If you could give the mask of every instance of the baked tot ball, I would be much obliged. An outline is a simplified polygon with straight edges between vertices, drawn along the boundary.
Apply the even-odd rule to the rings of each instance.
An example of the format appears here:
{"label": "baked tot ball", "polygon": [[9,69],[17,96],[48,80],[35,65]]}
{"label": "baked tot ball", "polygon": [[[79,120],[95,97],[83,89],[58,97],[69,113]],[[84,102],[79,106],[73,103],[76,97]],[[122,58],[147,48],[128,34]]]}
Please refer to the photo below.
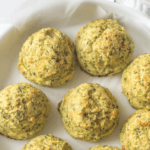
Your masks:
{"label": "baked tot ball", "polygon": [[89,149],[90,150],[121,150],[117,147],[113,147],[108,145],[99,145],[95,146]]}
{"label": "baked tot ball", "polygon": [[149,111],[145,109],[140,109],[142,110],[137,110],[137,111],[133,113],[133,115],[128,118],[126,122],[123,126],[120,133],[120,139],[122,147],[122,150],[150,150],[150,111]]}
{"label": "baked tot ball", "polygon": [[149,110],[150,110],[150,55],[149,53],[147,54],[141,55],[134,59],[131,63],[124,71],[122,75],[122,79],[121,81],[123,92],[131,105],[133,107],[136,109],[140,109],[145,108]]}
{"label": "baked tot ball", "polygon": [[50,134],[46,134],[48,135],[41,135],[37,137],[32,139],[31,141],[26,144],[25,145],[22,150],[72,150],[72,147],[67,143],[61,139],[54,136]]}
{"label": "baked tot ball", "polygon": [[127,65],[129,62],[133,52],[134,48],[134,44],[131,38],[125,30],[124,27],[120,26],[116,20],[113,20],[109,19],[105,20],[101,19],[102,20],[96,20],[87,24],[86,26],[81,28],[78,32],[78,34],[76,38],[76,45],[77,57],[81,67],[85,72],[91,75],[96,76],[103,76],[112,75],[122,71]]}
{"label": "baked tot ball", "polygon": [[28,79],[30,81],[39,85],[43,85],[53,87],[63,84],[69,80],[71,80],[75,71],[76,63],[75,52],[75,48],[74,44],[70,38],[63,33],[58,30],[49,28],[44,28],[33,34],[27,39],[23,45],[20,54],[19,52],[19,57],[18,68],[24,77]]}
{"label": "baked tot ball", "polygon": [[27,83],[16,83],[5,88],[1,91],[0,92],[0,134],[13,139],[20,140],[26,139],[31,137],[38,133],[44,126],[45,123],[48,118],[48,116],[50,109],[50,105],[48,100],[44,93],[39,89]]}
{"label": "baked tot ball", "polygon": [[103,87],[98,84],[90,83],[84,83],[75,88],[74,88],[68,92],[65,96],[63,100],[58,106],[58,108],[61,114],[64,126],[64,127],[68,133],[69,134],[74,138],[80,139],[81,140],[95,142],[93,141],[98,141],[107,137],[113,132],[114,128],[118,125],[119,119],[119,109],[116,101],[108,89]]}

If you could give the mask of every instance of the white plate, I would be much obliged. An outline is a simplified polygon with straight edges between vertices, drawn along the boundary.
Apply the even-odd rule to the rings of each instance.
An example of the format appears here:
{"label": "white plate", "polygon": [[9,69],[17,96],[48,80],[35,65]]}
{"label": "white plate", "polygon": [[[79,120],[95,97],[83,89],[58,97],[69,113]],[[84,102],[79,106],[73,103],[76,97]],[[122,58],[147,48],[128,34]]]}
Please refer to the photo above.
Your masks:
{"label": "white plate", "polygon": [[[77,67],[73,79],[65,84],[59,87],[54,88],[44,87],[33,84],[42,90],[46,94],[50,101],[51,107],[51,111],[47,122],[44,129],[37,134],[36,136],[50,133],[64,140],[73,146],[73,150],[87,150],[92,147],[98,144],[103,144],[121,147],[119,138],[119,134],[121,127],[126,120],[135,110],[128,104],[127,100],[123,94],[120,82],[122,73],[117,74],[110,77],[104,77],[100,78],[96,77],[92,77],[86,74]],[[72,0],[73,1],[65,0],[58,0],[56,1],[36,1],[32,1],[23,3],[19,8],[12,12],[9,19],[9,24],[0,24],[0,71],[1,69],[0,78],[0,90],[9,85],[20,82],[30,82],[23,77],[20,73],[17,68],[18,55],[22,45],[27,38],[29,36],[36,31],[41,28],[46,27],[50,27],[58,29],[66,34],[74,41],[78,31],[81,27],[85,25],[92,20],[104,18],[105,19],[109,18],[113,19],[117,19],[120,24],[125,27],[125,28],[132,38],[135,44],[135,50],[132,59],[136,57],[141,54],[150,52],[150,21],[143,15],[128,8],[121,5],[108,2],[101,0],[86,1]],[[80,141],[81,140],[74,139],[69,135],[68,135],[63,127],[61,117],[57,110],[57,104],[62,100],[66,93],[68,91],[72,88],[86,82],[98,83],[103,86],[108,88],[116,98],[120,109],[120,121],[119,125],[109,137],[96,143]],[[3,136],[0,136],[0,150],[19,150],[32,138],[22,141],[9,139]]]}

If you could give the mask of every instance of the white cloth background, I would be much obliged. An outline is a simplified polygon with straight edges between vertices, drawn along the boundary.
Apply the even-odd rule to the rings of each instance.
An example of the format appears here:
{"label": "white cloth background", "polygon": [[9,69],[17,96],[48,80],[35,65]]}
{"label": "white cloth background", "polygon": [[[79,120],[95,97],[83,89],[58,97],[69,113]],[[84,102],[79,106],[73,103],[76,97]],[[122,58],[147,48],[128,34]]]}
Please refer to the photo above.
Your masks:
{"label": "white cloth background", "polygon": [[[115,19],[125,28],[132,38],[135,44],[135,50],[131,60],[141,54],[150,52],[150,21],[147,17],[142,14],[131,9],[118,4],[116,4],[110,1],[98,0],[94,0],[90,1],[86,0],[57,0],[53,1],[43,0],[25,0],[21,2],[17,0],[18,5],[13,5],[14,2],[8,3],[8,8],[5,5],[5,9],[11,9],[8,14],[6,10],[3,15],[0,9],[0,77],[0,90],[9,85],[20,82],[30,82],[23,77],[20,73],[17,68],[18,55],[22,45],[29,35],[42,28],[46,27],[50,27],[58,29],[66,34],[74,41],[76,37],[78,30],[89,22],[96,19],[107,18]],[[92,77],[82,71],[77,66],[73,79],[65,84],[59,87],[54,88],[44,87],[33,84],[42,90],[46,94],[50,101],[51,107],[51,111],[47,122],[44,129],[36,135],[46,134],[50,133],[67,141],[73,148],[73,150],[87,150],[92,147],[98,144],[107,144],[121,148],[119,137],[119,134],[121,127],[125,121],[135,110],[128,104],[127,100],[123,94],[120,82],[122,73],[119,73],[110,77],[104,77],[100,78],[96,77]],[[61,117],[57,110],[57,104],[62,100],[64,96],[70,89],[75,87],[86,82],[98,83],[104,86],[110,90],[117,100],[120,110],[120,121],[119,125],[109,137],[105,139],[95,143],[81,141],[73,138],[67,134],[63,127]],[[0,150],[20,150],[27,141],[31,140],[29,139],[21,141],[17,141],[0,136]]]}

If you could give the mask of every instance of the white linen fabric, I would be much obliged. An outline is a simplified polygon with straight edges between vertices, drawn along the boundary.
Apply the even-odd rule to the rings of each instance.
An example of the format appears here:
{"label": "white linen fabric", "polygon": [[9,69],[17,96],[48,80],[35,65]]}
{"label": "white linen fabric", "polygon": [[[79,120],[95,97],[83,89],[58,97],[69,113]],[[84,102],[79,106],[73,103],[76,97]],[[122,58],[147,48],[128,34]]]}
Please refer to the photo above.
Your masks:
{"label": "white linen fabric", "polygon": [[150,1],[148,0],[114,0],[114,2],[118,3],[131,8],[142,13],[143,15],[148,16],[149,16],[150,19]]}

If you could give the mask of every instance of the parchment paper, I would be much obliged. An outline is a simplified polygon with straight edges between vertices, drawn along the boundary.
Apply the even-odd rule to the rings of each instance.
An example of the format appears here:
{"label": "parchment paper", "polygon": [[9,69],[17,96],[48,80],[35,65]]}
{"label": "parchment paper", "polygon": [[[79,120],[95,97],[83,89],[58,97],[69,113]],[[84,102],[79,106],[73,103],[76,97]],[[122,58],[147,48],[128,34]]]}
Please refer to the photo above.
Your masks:
{"label": "parchment paper", "polygon": [[[135,110],[128,103],[126,98],[122,93],[121,82],[120,84],[122,72],[117,74],[110,77],[92,77],[80,70],[79,66],[77,66],[73,79],[65,84],[61,86],[54,88],[39,86],[35,84],[31,83],[39,88],[46,94],[50,101],[51,109],[48,121],[47,121],[43,130],[39,132],[36,136],[50,133],[64,140],[70,144],[73,148],[73,150],[88,150],[89,148],[99,144],[104,144],[108,145],[121,147],[119,138],[119,134],[121,127],[126,120]],[[102,0],[94,0],[90,1],[84,0],[58,0],[52,1],[40,0],[34,1],[26,1],[11,13],[8,17],[4,19],[0,18],[1,22],[0,23],[0,90],[9,85],[14,84],[20,82],[30,82],[23,77],[18,70],[17,65],[18,59],[18,55],[23,43],[24,43],[28,36],[40,29],[45,27],[49,27],[58,29],[66,34],[74,41],[76,37],[78,31],[81,27],[94,20],[103,18],[106,19],[108,18],[115,19],[124,27],[132,38],[135,44],[135,49],[131,60],[141,54],[150,52],[150,21],[143,15],[123,6]],[[57,105],[63,98],[68,91],[73,88],[85,82],[90,83],[98,83],[105,87],[109,89],[117,100],[120,110],[120,121],[119,125],[109,137],[103,140],[94,143],[81,141],[77,139],[73,139],[70,135],[68,135],[63,127],[61,117],[57,110]],[[3,136],[0,136],[0,150],[21,150],[25,144],[32,138],[23,141],[19,140],[15,140],[9,139]]]}

